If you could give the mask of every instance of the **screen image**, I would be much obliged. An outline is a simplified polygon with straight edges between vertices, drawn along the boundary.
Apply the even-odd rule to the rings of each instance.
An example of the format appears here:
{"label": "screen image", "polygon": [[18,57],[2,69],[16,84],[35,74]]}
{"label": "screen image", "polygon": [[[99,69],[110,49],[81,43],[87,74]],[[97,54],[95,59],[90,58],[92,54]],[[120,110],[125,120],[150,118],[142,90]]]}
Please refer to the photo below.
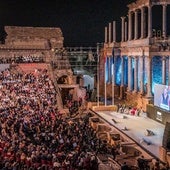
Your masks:
{"label": "screen image", "polygon": [[170,111],[170,86],[158,84],[155,84],[154,89],[154,105],[166,110]]}

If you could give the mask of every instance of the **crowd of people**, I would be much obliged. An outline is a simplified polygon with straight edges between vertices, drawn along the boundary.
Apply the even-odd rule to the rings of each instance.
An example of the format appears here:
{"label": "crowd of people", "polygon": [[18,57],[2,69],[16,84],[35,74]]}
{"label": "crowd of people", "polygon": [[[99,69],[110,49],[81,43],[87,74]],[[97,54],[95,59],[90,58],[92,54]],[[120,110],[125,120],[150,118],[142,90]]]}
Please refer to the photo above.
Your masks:
{"label": "crowd of people", "polygon": [[[110,155],[115,161],[120,149],[109,145],[108,142],[97,138],[97,132],[92,129],[89,123],[90,113],[78,118],[63,117],[57,106],[56,96],[57,94],[53,82],[46,69],[40,69],[30,73],[24,73],[14,72],[9,69],[0,72],[0,169],[5,170],[84,170],[97,170],[99,165],[98,154]],[[80,107],[82,103],[81,100],[77,103],[72,103],[69,110],[72,112],[71,108]],[[119,111],[126,108],[121,104],[117,111]],[[125,163],[121,169],[125,168],[131,169]],[[69,97],[66,102],[73,101]],[[138,166],[142,166],[140,161],[138,161]]]}
{"label": "crowd of people", "polygon": [[5,64],[9,63],[7,64],[16,63],[33,63],[33,62],[35,63],[44,62],[43,56],[41,55],[33,55],[29,54],[31,55],[19,55],[7,57],[6,56],[2,57],[4,56],[0,56],[0,64]]}
{"label": "crowd of people", "polygon": [[107,151],[102,142],[96,136],[95,132],[89,125],[88,121],[89,116],[87,115],[84,117],[77,120],[72,120],[67,118],[63,118],[57,108],[56,93],[55,88],[51,79],[48,74],[47,70],[37,70],[32,73],[15,73],[7,69],[7,70],[0,72],[0,169],[6,170],[33,169],[58,169],[62,170],[89,169],[98,169],[98,160],[96,154],[103,151]]}

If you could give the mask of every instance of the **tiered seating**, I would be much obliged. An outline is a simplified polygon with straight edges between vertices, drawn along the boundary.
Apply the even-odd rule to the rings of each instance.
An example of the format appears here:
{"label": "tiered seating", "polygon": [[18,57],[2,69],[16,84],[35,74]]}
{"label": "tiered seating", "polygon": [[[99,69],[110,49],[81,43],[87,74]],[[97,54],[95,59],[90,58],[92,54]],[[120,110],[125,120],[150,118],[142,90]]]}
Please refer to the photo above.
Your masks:
{"label": "tiered seating", "polygon": [[23,64],[18,64],[18,69],[21,70],[26,73],[28,72],[32,72],[36,70],[37,69],[42,69],[40,70],[44,69],[48,69],[48,65],[44,63],[25,63]]}

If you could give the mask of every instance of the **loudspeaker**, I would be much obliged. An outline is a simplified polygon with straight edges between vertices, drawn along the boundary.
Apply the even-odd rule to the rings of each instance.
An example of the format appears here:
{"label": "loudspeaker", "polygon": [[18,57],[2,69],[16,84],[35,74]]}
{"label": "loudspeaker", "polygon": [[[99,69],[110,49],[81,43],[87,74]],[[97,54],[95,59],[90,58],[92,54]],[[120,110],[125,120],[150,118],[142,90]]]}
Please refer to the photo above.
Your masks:
{"label": "loudspeaker", "polygon": [[166,149],[170,151],[170,122],[166,122],[165,128],[163,136],[162,146]]}

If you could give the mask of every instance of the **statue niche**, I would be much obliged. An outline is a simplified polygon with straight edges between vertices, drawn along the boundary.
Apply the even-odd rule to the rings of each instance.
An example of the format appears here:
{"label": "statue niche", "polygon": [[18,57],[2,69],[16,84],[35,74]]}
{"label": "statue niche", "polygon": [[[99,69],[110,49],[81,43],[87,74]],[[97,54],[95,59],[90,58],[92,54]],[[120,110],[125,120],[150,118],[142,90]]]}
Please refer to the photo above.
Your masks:
{"label": "statue niche", "polygon": [[68,84],[68,76],[64,75],[60,77],[57,81],[58,84]]}

